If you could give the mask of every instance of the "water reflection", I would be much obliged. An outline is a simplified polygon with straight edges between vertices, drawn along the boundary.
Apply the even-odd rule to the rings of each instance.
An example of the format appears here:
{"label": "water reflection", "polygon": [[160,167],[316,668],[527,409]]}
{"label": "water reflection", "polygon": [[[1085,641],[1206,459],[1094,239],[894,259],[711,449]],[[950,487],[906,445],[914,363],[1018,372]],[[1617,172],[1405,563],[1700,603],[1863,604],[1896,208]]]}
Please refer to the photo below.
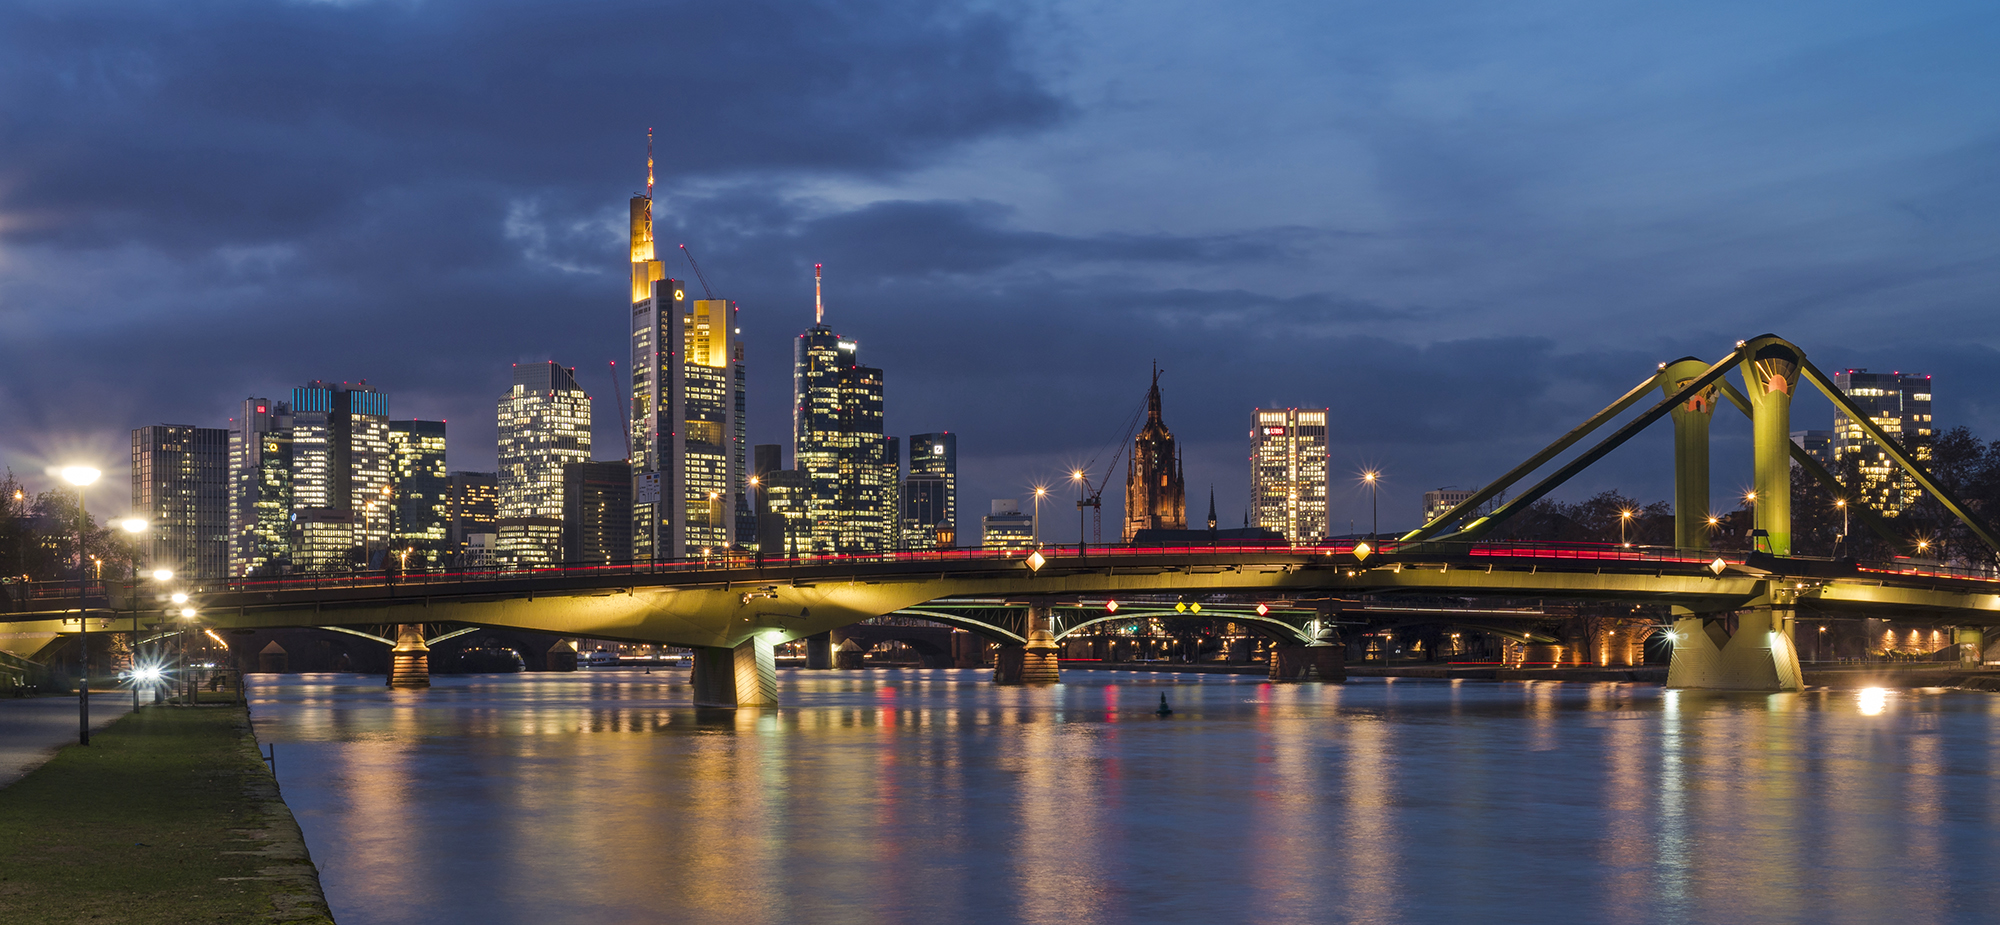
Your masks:
{"label": "water reflection", "polygon": [[[694,711],[683,672],[442,678],[429,693],[390,692],[370,677],[297,675],[253,687],[254,712],[343,925],[467,922],[1410,922],[1982,922],[2000,884],[1999,805],[1989,785],[2000,759],[2000,703],[1989,695],[1940,691],[1708,696],[1639,686],[1356,681],[1345,686],[1273,685],[1255,677],[1073,673],[1057,688],[997,688],[976,671],[784,672],[784,710]],[[1151,715],[1164,691],[1176,715]]]}

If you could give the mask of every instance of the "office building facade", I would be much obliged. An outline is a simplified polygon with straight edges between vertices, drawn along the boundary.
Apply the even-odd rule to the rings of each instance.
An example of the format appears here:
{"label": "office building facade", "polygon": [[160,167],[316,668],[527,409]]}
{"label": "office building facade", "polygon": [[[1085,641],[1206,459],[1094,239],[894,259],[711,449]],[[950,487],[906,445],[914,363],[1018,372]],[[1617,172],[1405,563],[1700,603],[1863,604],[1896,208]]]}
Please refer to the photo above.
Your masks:
{"label": "office building facade", "polygon": [[292,390],[291,455],[292,570],[310,572],[383,567],[392,527],[392,468],[389,438],[389,397],[362,381],[356,384],[316,381]]}
{"label": "office building facade", "polygon": [[1253,411],[1251,513],[1254,525],[1282,536],[1292,544],[1316,542],[1328,533],[1327,478],[1328,424],[1329,408],[1295,409],[1257,409]]}
{"label": "office building facade", "polygon": [[1034,546],[1034,526],[1032,513],[1022,513],[1018,499],[993,499],[991,503],[990,513],[982,518],[981,547],[985,549],[1028,549]]}
{"label": "office building facade", "polygon": [[514,366],[512,388],[498,401],[498,526],[516,528],[498,530],[502,555],[518,565],[547,565],[560,559],[564,465],[591,461],[591,399],[575,382],[573,371],[549,362]]}
{"label": "office building facade", "polygon": [[446,425],[443,421],[391,421],[389,435],[391,448],[393,520],[390,549],[397,558],[399,568],[412,569],[434,568],[443,564],[449,517],[449,481],[446,458]]}
{"label": "office building facade", "polygon": [[892,440],[882,432],[885,394],[883,370],[858,365],[858,342],[840,337],[824,324],[816,270],[816,324],[796,340],[793,361],[794,399],[794,462],[808,484],[807,512],[810,554],[873,554],[893,550],[898,522],[895,500],[900,464]]}
{"label": "office building facade", "polygon": [[493,472],[456,471],[449,474],[446,487],[447,513],[445,560],[447,565],[455,566],[492,563],[488,553],[497,552],[498,474]]}
{"label": "office building facade", "polygon": [[939,548],[943,537],[955,537],[957,516],[956,435],[948,432],[911,435],[909,439],[909,466],[900,495],[901,519],[901,548],[915,550]]}
{"label": "office building facade", "polygon": [[568,463],[564,469],[564,503],[562,520],[562,562],[575,565],[602,565],[632,561],[631,465],[624,461]]}
{"label": "office building facade", "polygon": [[[1930,459],[1933,437],[1931,376],[1871,373],[1864,369],[1851,369],[1834,373],[1835,384],[1876,425],[1920,462]],[[1866,505],[1894,517],[1922,495],[1916,483],[1844,413],[1836,410],[1832,443],[1835,474],[1860,484],[1848,485]]]}
{"label": "office building facade", "polygon": [[293,531],[292,502],[292,417],[290,403],[255,397],[244,400],[238,416],[231,420],[229,431],[229,551],[228,574],[233,577],[279,576],[291,570]]}
{"label": "office building facade", "polygon": [[222,578],[228,573],[229,527],[229,430],[188,425],[154,425],[134,429],[131,434],[131,510],[148,520],[149,528],[142,540],[152,567],[165,567],[190,579]]}

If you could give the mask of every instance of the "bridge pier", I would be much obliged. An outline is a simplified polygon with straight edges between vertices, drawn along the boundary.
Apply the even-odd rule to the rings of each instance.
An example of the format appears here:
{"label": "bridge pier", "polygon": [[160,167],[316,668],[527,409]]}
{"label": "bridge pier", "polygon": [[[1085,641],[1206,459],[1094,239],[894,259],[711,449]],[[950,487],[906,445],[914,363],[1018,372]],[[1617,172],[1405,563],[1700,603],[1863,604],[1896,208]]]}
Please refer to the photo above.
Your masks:
{"label": "bridge pier", "polygon": [[832,665],[832,651],[831,632],[812,635],[806,638],[806,668],[811,669],[830,669]]}
{"label": "bridge pier", "polygon": [[427,688],[431,686],[428,662],[429,650],[422,633],[422,624],[399,624],[396,644],[392,650],[391,666],[386,686],[393,688],[412,689]]}
{"label": "bridge pier", "polygon": [[1314,645],[1278,644],[1272,646],[1269,653],[1269,680],[1279,682],[1316,681],[1338,683],[1346,681],[1343,647],[1322,643]]}
{"label": "bridge pier", "polygon": [[1001,684],[1039,684],[1059,682],[1058,647],[1049,628],[1051,605],[1038,601],[1030,604],[1025,644],[1001,644],[996,652],[994,682]]}
{"label": "bridge pier", "polygon": [[1976,668],[1983,664],[1984,643],[1982,627],[1974,626],[1961,626],[1954,629],[1954,642],[1959,645],[1961,667]]}
{"label": "bridge pier", "polygon": [[759,634],[733,647],[700,647],[693,650],[691,681],[694,691],[694,704],[699,707],[735,708],[740,707],[774,707],[778,705],[773,647],[770,640]]}
{"label": "bridge pier", "polygon": [[1784,597],[1775,602],[1768,596],[1737,612],[1735,633],[1729,633],[1720,621],[1689,615],[1677,619],[1670,639],[1673,645],[1667,687],[1681,689],[1782,692],[1802,690],[1802,672],[1795,644],[1795,613],[1790,599]]}

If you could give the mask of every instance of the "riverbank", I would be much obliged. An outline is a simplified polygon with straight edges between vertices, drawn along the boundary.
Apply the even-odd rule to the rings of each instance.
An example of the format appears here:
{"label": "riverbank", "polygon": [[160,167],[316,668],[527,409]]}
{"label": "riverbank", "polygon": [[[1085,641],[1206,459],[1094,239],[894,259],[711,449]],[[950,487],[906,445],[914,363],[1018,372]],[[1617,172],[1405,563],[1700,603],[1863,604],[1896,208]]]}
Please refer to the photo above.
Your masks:
{"label": "riverbank", "polygon": [[0,907],[11,925],[86,922],[236,923],[245,922],[328,923],[332,921],[297,824],[260,756],[243,707],[218,706],[191,708],[152,707],[124,717],[93,736],[91,747],[66,747],[49,762],[0,791]]}

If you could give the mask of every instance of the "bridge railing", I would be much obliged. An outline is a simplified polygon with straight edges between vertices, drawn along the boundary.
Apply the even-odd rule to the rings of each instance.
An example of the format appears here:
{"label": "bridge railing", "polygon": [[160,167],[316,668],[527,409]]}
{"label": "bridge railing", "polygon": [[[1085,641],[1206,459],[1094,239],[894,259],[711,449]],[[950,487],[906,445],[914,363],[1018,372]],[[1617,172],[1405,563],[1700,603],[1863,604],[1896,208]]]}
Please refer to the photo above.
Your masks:
{"label": "bridge railing", "polygon": [[[393,587],[402,591],[444,593],[465,585],[523,581],[541,585],[577,579],[655,578],[679,574],[697,576],[719,571],[749,572],[740,580],[751,581],[760,570],[933,563],[988,563],[996,567],[1019,568],[1031,550],[970,548],[859,555],[775,556],[735,551],[670,560],[605,563],[569,563],[527,567],[481,567],[428,570],[363,570],[172,582],[172,588],[155,588],[149,579],[88,583],[85,588],[86,607],[101,611],[111,605],[110,585],[143,598],[179,589],[196,593],[259,593]],[[1345,538],[1300,545],[1233,541],[1211,543],[1046,545],[1039,550],[1051,566],[1069,566],[1102,560],[1169,559],[1197,556],[1273,555],[1364,567],[1406,561],[1532,562],[1564,567],[1659,566],[1687,569],[1704,568],[1719,557],[1728,565],[1742,565],[1757,558],[1740,551],[1692,550],[1635,545],[1506,540],[1402,542]],[[53,612],[74,607],[78,589],[74,581],[10,582],[0,586],[0,613]],[[1899,559],[1851,566],[1861,572],[1886,576],[2000,581],[1994,568]]]}

